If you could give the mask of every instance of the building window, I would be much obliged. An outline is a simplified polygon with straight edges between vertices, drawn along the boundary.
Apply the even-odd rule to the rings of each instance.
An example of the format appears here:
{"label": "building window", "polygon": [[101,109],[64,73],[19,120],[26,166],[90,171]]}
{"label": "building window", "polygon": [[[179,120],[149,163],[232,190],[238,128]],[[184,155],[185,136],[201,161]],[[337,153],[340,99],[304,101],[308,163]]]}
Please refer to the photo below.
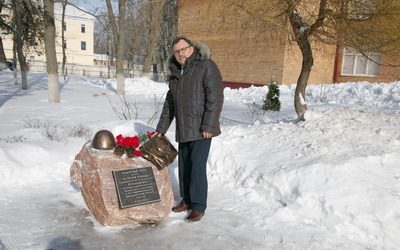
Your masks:
{"label": "building window", "polygon": [[65,21],[63,24],[63,30],[66,31],[67,29]]}
{"label": "building window", "polygon": [[355,1],[349,1],[348,4],[348,18],[351,20],[365,20],[372,17],[374,14],[376,10],[376,0],[359,0]]}
{"label": "building window", "polygon": [[67,42],[65,40],[63,44],[64,49],[68,48],[67,47]]}
{"label": "building window", "polygon": [[81,33],[85,33],[85,24],[81,24]]}
{"label": "building window", "polygon": [[81,50],[86,50],[86,42],[85,41],[81,41]]}
{"label": "building window", "polygon": [[342,67],[342,75],[357,76],[379,76],[380,53],[369,53],[366,55],[361,54],[361,53],[354,49],[348,48],[344,48],[344,51]]}

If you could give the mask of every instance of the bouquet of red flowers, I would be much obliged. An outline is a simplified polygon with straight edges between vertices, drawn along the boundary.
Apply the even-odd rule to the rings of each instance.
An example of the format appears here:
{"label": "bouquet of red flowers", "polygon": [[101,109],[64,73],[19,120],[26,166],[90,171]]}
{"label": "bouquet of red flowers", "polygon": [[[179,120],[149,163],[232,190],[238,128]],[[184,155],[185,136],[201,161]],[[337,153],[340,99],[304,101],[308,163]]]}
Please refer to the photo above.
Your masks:
{"label": "bouquet of red flowers", "polygon": [[128,158],[137,157],[143,156],[142,155],[140,150],[140,146],[150,138],[155,132],[148,132],[144,134],[141,134],[129,137],[130,136],[124,137],[120,133],[116,138],[116,146],[114,150],[114,154],[121,156],[125,153]]}

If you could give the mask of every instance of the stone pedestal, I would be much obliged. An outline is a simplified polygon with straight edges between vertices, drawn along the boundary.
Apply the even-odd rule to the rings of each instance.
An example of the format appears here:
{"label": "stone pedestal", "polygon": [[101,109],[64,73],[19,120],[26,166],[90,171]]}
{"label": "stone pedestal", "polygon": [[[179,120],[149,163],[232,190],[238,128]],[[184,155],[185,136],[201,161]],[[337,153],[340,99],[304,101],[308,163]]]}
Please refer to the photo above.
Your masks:
{"label": "stone pedestal", "polygon": [[[88,207],[98,221],[103,225],[119,225],[135,223],[146,224],[159,222],[164,218],[168,216],[172,208],[174,199],[167,168],[159,170],[151,163],[141,158],[122,158],[113,154],[112,150],[98,150],[91,148],[90,141],[83,146],[81,151],[76,155],[75,160],[70,170],[71,179],[81,188],[82,195]],[[120,209],[117,193],[112,171],[136,168],[142,168],[144,167],[151,167],[153,171],[155,179],[160,195],[160,201],[153,203]]]}

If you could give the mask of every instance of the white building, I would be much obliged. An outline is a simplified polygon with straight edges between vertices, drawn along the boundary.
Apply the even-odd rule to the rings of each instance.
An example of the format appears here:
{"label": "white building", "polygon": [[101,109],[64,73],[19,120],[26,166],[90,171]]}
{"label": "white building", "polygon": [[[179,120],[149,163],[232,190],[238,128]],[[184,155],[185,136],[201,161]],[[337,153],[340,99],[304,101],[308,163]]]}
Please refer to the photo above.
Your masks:
{"label": "white building", "polygon": [[[94,66],[94,26],[95,18],[92,16],[70,5],[68,5],[66,9],[64,26],[62,23],[62,8],[60,4],[55,4],[56,43],[57,59],[60,66],[62,59],[62,46],[61,29],[64,28],[65,43],[63,45],[66,49],[66,53],[67,69],[71,71],[81,68],[86,68],[88,73],[93,69],[89,66]],[[42,49],[42,54],[40,55],[32,50],[25,56],[30,66],[30,70],[35,71],[46,71],[45,63],[46,61],[43,44]],[[13,56],[12,47],[13,49],[12,36],[8,35],[2,35],[4,49],[7,59],[11,60]],[[86,74],[84,70],[82,74]]]}

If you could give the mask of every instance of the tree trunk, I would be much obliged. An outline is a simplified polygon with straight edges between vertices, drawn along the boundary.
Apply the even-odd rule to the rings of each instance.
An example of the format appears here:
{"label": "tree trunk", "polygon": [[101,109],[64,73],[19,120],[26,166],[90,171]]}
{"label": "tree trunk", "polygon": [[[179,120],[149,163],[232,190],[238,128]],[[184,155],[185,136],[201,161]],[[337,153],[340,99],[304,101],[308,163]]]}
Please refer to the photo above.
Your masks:
{"label": "tree trunk", "polygon": [[54,10],[54,0],[44,0],[44,12],[45,34],[44,40],[45,44],[45,52],[47,65],[48,81],[48,99],[50,103],[59,103],[60,101],[59,85],[58,78],[58,69],[56,53],[55,44],[55,33]]}
{"label": "tree trunk", "polygon": [[17,38],[16,46],[16,50],[19,64],[20,68],[21,80],[21,88],[26,90],[28,88],[27,79],[27,68],[26,59],[23,53],[23,47],[22,40],[21,40]]}
{"label": "tree trunk", "polygon": [[2,38],[0,36],[0,61],[6,61],[6,58],[4,50]]}
{"label": "tree trunk", "polygon": [[295,93],[294,104],[297,115],[299,121],[305,121],[304,115],[307,109],[305,98],[305,93],[310,74],[313,63],[313,57],[311,48],[309,40],[300,40],[301,45],[299,44],[303,57],[302,62],[302,66],[300,75],[297,82]]}
{"label": "tree trunk", "polygon": [[116,52],[116,64],[117,90],[117,94],[120,95],[125,95],[125,84],[124,67],[123,63],[124,59],[125,39],[125,17],[126,7],[125,0],[119,0],[119,14],[120,16],[119,21],[119,25],[118,40]]}
{"label": "tree trunk", "polygon": [[166,1],[164,0],[160,0],[162,1],[153,1],[149,2],[150,8],[150,12],[151,14],[149,15],[150,21],[149,37],[146,46],[146,53],[144,58],[143,73],[146,74],[150,73],[153,58],[156,47],[157,42],[160,36],[160,20],[162,16],[162,12]]}
{"label": "tree trunk", "polygon": [[310,74],[313,64],[313,56],[311,46],[309,39],[310,31],[310,27],[303,23],[300,16],[294,11],[290,14],[290,21],[295,37],[297,43],[301,51],[302,55],[302,65],[301,72],[297,81],[295,93],[294,104],[296,113],[298,117],[298,121],[305,121],[304,115],[307,109],[305,98],[305,93]]}
{"label": "tree trunk", "polygon": [[125,36],[125,17],[126,7],[125,0],[118,0],[119,11],[119,15],[118,28],[115,18],[110,0],[106,0],[106,3],[108,11],[111,27],[114,35],[114,39],[116,46],[116,67],[117,89],[117,95],[125,95],[125,82],[123,62],[124,58]]}
{"label": "tree trunk", "polygon": [[107,38],[108,36],[108,45],[107,60],[107,64],[108,68],[107,73],[107,78],[110,79],[111,63],[112,49],[111,42],[112,44],[110,31],[106,32],[108,33]]}
{"label": "tree trunk", "polygon": [[[14,85],[18,85],[18,73],[17,60],[16,43],[16,34],[14,31],[13,36],[13,65],[14,69],[13,73]],[[13,24],[13,27],[15,27],[15,24]]]}
{"label": "tree trunk", "polygon": [[[3,41],[1,37],[0,38],[0,61],[6,61],[6,58],[3,45]],[[0,0],[0,12],[1,14],[4,4],[4,0]]]}
{"label": "tree trunk", "polygon": [[15,34],[15,38],[14,42],[16,43],[16,50],[20,67],[21,75],[21,87],[22,89],[26,89],[28,88],[27,79],[27,68],[26,59],[23,52],[23,43],[22,34],[23,26],[21,14],[23,13],[23,9],[21,8],[21,4],[16,1],[13,1],[14,6],[13,6],[15,18],[15,28],[16,28],[14,32]]}
{"label": "tree trunk", "polygon": [[65,24],[65,13],[66,7],[68,3],[68,0],[62,0],[62,22],[61,29],[62,47],[62,55],[63,53],[62,62],[62,74],[65,81],[66,75],[65,67],[67,58],[66,59],[65,36],[64,26]]}

